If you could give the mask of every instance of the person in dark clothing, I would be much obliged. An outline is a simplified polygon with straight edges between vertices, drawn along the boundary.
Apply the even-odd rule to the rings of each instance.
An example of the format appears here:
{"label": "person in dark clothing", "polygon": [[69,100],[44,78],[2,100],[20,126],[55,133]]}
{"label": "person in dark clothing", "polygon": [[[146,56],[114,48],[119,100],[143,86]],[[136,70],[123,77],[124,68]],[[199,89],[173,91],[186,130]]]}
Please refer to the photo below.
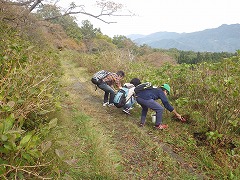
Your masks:
{"label": "person in dark clothing", "polygon": [[[114,87],[115,85],[118,89],[122,89],[121,80],[125,75],[123,71],[119,71],[116,73],[111,73],[105,77],[102,81],[102,83],[97,86],[104,91],[104,97],[103,106],[114,106],[113,101],[115,95],[115,91]],[[110,93],[110,98],[109,96]]]}
{"label": "person in dark clothing", "polygon": [[167,98],[167,96],[170,92],[170,86],[167,84],[163,84],[160,88],[156,88],[146,89],[136,94],[136,99],[138,103],[139,104],[140,104],[142,108],[141,121],[140,126],[144,126],[148,109],[149,108],[156,112],[156,117],[155,128],[158,129],[164,129],[168,127],[166,124],[162,124],[162,117],[164,109],[159,103],[154,100],[156,100],[160,99],[161,100],[164,107],[169,111],[174,113],[176,117],[182,121],[184,121],[184,118],[178,113],[176,111],[170,104]]}

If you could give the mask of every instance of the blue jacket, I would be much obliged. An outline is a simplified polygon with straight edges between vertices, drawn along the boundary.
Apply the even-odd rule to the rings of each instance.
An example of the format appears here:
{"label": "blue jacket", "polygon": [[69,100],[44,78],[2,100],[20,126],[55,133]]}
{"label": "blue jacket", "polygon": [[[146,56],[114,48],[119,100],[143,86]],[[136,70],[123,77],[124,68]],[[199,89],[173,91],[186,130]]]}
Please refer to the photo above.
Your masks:
{"label": "blue jacket", "polygon": [[150,100],[151,99],[156,100],[161,99],[162,102],[164,106],[168,111],[172,112],[174,109],[170,104],[167,98],[167,96],[166,96],[161,88],[155,88],[151,89],[147,89],[142,91],[138,93],[137,92],[137,97],[139,97],[146,100]]}

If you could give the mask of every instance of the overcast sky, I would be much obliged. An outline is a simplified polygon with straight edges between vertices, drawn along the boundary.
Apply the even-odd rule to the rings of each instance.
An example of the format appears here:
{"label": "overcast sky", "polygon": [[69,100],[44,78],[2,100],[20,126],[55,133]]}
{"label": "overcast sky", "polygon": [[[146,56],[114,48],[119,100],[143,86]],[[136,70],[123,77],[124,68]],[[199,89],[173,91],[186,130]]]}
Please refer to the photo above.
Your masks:
{"label": "overcast sky", "polygon": [[[117,21],[117,23],[111,24],[107,24],[84,15],[78,15],[77,17],[79,25],[84,20],[88,19],[94,26],[94,28],[100,28],[102,33],[112,37],[115,35],[121,35],[140,34],[147,35],[152,33],[165,31],[170,32],[186,33],[204,30],[205,29],[216,28],[223,24],[240,24],[240,0],[111,0],[115,2],[123,4],[125,9],[130,10],[136,14],[136,16],[130,17],[104,18],[108,21]],[[98,14],[99,11],[95,8],[96,0],[60,0],[60,4],[57,5],[65,6],[73,1],[78,5],[85,5],[85,11],[94,14]]]}

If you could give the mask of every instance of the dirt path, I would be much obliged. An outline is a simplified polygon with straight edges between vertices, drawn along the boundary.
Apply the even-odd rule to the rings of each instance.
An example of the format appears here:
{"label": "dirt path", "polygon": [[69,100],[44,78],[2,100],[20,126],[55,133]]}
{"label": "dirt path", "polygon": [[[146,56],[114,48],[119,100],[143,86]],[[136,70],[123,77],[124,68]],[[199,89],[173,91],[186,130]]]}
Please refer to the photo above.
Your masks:
{"label": "dirt path", "polygon": [[[130,116],[124,114],[120,109],[113,107],[104,107],[101,105],[103,92],[100,90],[95,91],[95,88],[90,81],[84,68],[77,68],[72,64],[66,61],[62,61],[63,69],[70,80],[68,84],[64,87],[64,91],[75,97],[74,106],[77,111],[82,111],[93,119],[97,126],[101,126],[107,136],[111,137],[112,144],[121,155],[122,159],[121,163],[124,168],[121,172],[123,177],[127,179],[142,179],[146,180],[159,179],[205,179],[196,172],[194,168],[190,167],[181,156],[174,152],[171,146],[162,142],[160,138],[162,132],[156,132],[149,128],[142,128],[138,127],[138,122],[139,120],[138,115],[134,114]],[[65,111],[69,108],[69,104],[64,104]]]}

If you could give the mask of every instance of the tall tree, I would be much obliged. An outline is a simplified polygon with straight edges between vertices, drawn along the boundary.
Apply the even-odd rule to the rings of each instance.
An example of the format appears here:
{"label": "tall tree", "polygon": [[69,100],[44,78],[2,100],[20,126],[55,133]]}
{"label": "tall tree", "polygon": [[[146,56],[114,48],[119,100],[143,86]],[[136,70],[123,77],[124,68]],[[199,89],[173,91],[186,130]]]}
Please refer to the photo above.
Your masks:
{"label": "tall tree", "polygon": [[97,37],[97,34],[102,34],[99,28],[94,28],[90,21],[86,20],[81,22],[83,23],[82,24],[81,31],[83,35],[83,39],[85,44],[87,47],[88,51],[91,51],[92,47],[92,45],[93,39]]}
{"label": "tall tree", "polygon": [[43,6],[42,8],[37,11],[37,16],[43,19],[54,16],[59,16],[59,18],[48,20],[51,21],[53,23],[60,24],[66,32],[68,36],[69,36],[79,41],[80,40],[82,39],[82,33],[80,28],[76,22],[75,23],[76,18],[72,16],[69,15],[65,16],[61,16],[61,10],[57,6],[48,4],[48,5]]}

